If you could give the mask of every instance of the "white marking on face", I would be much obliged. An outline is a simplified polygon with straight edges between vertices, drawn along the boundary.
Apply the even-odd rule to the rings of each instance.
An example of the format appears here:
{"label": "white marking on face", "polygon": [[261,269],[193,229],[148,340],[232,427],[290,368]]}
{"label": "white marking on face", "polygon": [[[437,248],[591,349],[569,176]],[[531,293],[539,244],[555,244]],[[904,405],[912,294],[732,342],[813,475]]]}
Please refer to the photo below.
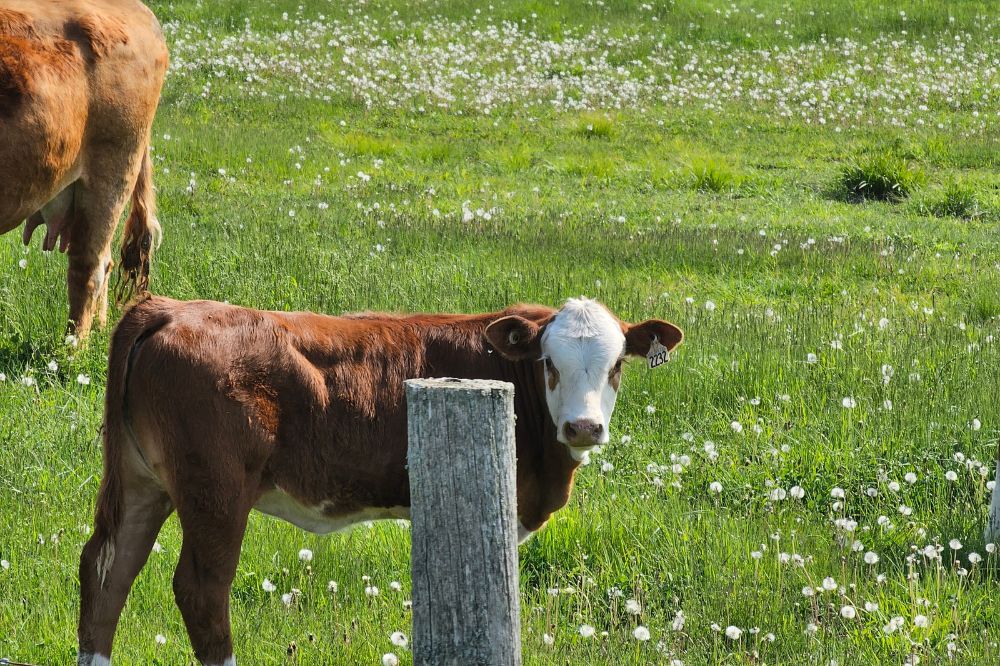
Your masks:
{"label": "white marking on face", "polygon": [[103,655],[83,652],[78,654],[78,666],[110,666],[111,663],[109,658]]}
{"label": "white marking on face", "polygon": [[570,299],[545,328],[541,343],[546,377],[546,400],[550,415],[557,430],[557,440],[568,445],[570,454],[577,460],[582,460],[594,446],[607,443],[610,420],[617,398],[616,373],[624,356],[625,338],[619,323],[604,306],[590,299]]}
{"label": "white marking on face", "polygon": [[985,541],[988,543],[995,543],[1000,542],[1000,459],[996,464],[995,484],[992,492],[988,523],[985,532]]}
{"label": "white marking on face", "polygon": [[366,508],[349,514],[329,515],[329,506],[323,505],[313,507],[304,505],[277,487],[275,490],[264,493],[254,507],[259,511],[284,520],[312,533],[325,534],[344,529],[363,522],[387,519],[410,519],[409,507],[376,507]]}

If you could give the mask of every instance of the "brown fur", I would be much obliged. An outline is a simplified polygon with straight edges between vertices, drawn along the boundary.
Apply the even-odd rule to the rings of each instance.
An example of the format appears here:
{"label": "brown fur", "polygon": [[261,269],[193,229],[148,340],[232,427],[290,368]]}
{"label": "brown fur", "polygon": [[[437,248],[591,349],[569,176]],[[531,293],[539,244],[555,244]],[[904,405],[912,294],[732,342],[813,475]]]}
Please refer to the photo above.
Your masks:
{"label": "brown fur", "polygon": [[31,82],[30,71],[25,61],[27,53],[27,40],[15,37],[0,36],[0,117],[10,118],[13,114],[29,91]]}
{"label": "brown fur", "polygon": [[28,14],[20,11],[0,7],[0,34],[29,39],[35,39],[36,35],[32,20]]}
{"label": "brown fur", "polygon": [[[124,405],[120,400],[105,403],[103,438],[103,459],[104,463],[101,487],[98,494],[100,500],[96,506],[95,535],[101,530],[101,539],[111,538],[120,529],[122,510],[121,501],[122,461],[124,451],[119,444],[127,437]],[[109,359],[109,368],[114,368],[114,372],[108,374],[106,391],[124,396],[130,363],[130,345],[147,331],[155,331],[166,323],[166,317],[153,318],[136,316],[128,323],[118,326],[114,332]]]}
{"label": "brown fur", "polygon": [[[554,311],[543,306],[515,306],[502,312],[477,315],[360,315],[330,317],[308,313],[262,312],[208,301],[182,302],[152,296],[129,309],[117,328],[111,344],[105,414],[105,473],[98,499],[95,531],[81,558],[81,649],[108,655],[120,606],[137,570],[135,557],[111,572],[111,582],[103,586],[94,572],[107,543],[116,543],[116,551],[136,552],[133,540],[145,541],[164,519],[159,510],[139,512],[140,520],[123,520],[133,501],[157,507],[162,492],[179,514],[185,541],[174,582],[175,594],[199,660],[221,663],[233,650],[228,621],[228,597],[248,513],[263,494],[278,487],[306,506],[324,506],[328,516],[346,515],[364,508],[409,506],[409,484],[406,466],[406,414],[403,379],[432,376],[504,379],[515,384],[518,513],[523,524],[534,531],[568,500],[577,463],[557,440],[545,403],[542,370],[537,358],[511,361],[487,346],[484,331],[491,322],[512,314],[542,324]],[[125,489],[147,487],[147,496],[133,490],[130,501]]]}
{"label": "brown fur", "polygon": [[38,42],[18,36],[0,34],[0,116],[11,118],[26,99],[35,92],[41,76],[47,73],[54,75],[58,80],[81,72],[79,56],[73,44],[67,40],[55,39]]}
{"label": "brown fur", "polygon": [[23,240],[28,243],[36,226],[46,225],[43,248],[68,251],[69,318],[75,331],[85,336],[95,319],[102,325],[106,318],[112,239],[131,193],[132,209],[123,240],[123,272],[120,296],[127,297],[146,288],[154,237],[158,234],[148,152],[149,134],[167,65],[166,47],[156,18],[137,0],[0,0],[0,147],[0,233],[11,231],[28,219]]}
{"label": "brown fur", "polygon": [[[540,352],[540,333],[555,311],[543,306],[517,305],[500,312],[472,315],[392,315],[373,313],[335,317],[306,313],[265,312],[209,301],[182,302],[151,296],[125,312],[111,343],[105,409],[104,476],[98,497],[94,533],[80,557],[81,609],[79,632],[81,651],[109,656],[115,628],[129,589],[169,511],[177,510],[184,541],[174,580],[174,593],[199,660],[219,664],[232,654],[228,600],[249,513],[264,496],[278,489],[304,507],[320,507],[328,517],[347,517],[361,510],[410,506],[404,379],[441,376],[505,380],[514,384],[517,502],[520,523],[534,532],[569,500],[578,463],[558,440],[548,412]],[[655,337],[680,342],[680,330],[654,320],[621,328],[638,352]]]}
{"label": "brown fur", "polygon": [[101,15],[89,14],[72,19],[67,25],[67,31],[72,35],[80,34],[95,59],[108,56],[117,45],[125,45],[129,43],[129,34],[126,25],[113,15]]}

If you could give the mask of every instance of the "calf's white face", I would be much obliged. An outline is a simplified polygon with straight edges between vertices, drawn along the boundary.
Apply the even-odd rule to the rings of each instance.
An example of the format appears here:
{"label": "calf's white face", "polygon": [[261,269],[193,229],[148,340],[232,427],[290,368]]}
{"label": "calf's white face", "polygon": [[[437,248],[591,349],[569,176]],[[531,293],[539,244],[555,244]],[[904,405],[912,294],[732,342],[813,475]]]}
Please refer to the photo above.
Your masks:
{"label": "calf's white face", "polygon": [[623,363],[627,356],[646,356],[654,339],[669,350],[678,345],[684,336],[678,327],[660,320],[650,320],[633,326],[620,321],[598,302],[587,299],[571,299],[547,321],[535,322],[516,316],[505,317],[494,322],[487,328],[486,334],[493,347],[512,360],[540,360],[543,364],[546,403],[559,441],[567,446],[571,457],[581,461],[593,447],[608,443],[611,416],[616,403]]}
{"label": "calf's white face", "polygon": [[605,308],[593,300],[571,299],[545,327],[541,337],[541,353],[544,366],[546,400],[549,412],[557,431],[557,440],[570,446],[571,453],[578,458],[594,446],[607,443],[611,416],[616,402],[621,369],[625,356],[625,337],[621,325]]}

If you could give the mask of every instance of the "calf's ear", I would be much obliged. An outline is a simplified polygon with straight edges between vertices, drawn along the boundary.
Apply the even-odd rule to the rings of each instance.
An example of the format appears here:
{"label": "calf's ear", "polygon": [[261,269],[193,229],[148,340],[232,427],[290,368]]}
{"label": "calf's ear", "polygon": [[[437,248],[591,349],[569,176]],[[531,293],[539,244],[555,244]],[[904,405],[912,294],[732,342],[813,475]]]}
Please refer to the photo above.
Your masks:
{"label": "calf's ear", "polygon": [[534,322],[519,316],[513,315],[498,319],[487,326],[485,330],[485,335],[491,346],[509,360],[539,359],[541,355],[541,335],[544,327]]}
{"label": "calf's ear", "polygon": [[660,320],[647,320],[637,324],[629,325],[625,333],[626,341],[626,354],[633,356],[645,356],[649,353],[650,347],[654,340],[658,340],[668,351],[672,350],[683,341],[683,330],[668,322]]}

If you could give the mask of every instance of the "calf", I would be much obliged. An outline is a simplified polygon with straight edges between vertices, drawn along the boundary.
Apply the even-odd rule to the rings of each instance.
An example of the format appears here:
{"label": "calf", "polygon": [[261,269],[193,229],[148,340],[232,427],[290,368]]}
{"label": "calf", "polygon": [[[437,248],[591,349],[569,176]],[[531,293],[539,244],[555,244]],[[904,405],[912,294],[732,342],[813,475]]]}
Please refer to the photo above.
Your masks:
{"label": "calf", "polygon": [[327,533],[364,520],[408,517],[409,493],[404,379],[437,376],[506,380],[515,385],[518,514],[522,540],[568,502],[576,468],[592,448],[605,443],[626,356],[661,357],[683,340],[680,329],[657,319],[633,325],[623,323],[596,301],[572,298],[560,309],[521,304],[494,314],[401,316],[372,313],[333,317],[309,313],[264,312],[208,301],[182,302],[152,297],[129,309],[116,329],[110,350],[104,436],[104,473],[97,503],[94,532],[81,555],[80,664],[107,664],[118,619],[133,580],[144,564],[163,521],[176,509],[184,537],[172,586],[197,657],[205,664],[234,664],[229,618],[229,595],[250,510],[255,508],[316,533]]}
{"label": "calf", "polygon": [[120,299],[146,287],[151,249],[158,235],[148,147],[150,131],[167,66],[167,50],[157,19],[144,5],[134,0],[0,0],[0,234],[11,231],[28,219],[22,236],[26,246],[37,226],[46,226],[42,249],[68,251],[69,320],[74,331],[85,336],[95,319],[103,325],[106,319],[111,245],[120,217],[131,194],[131,211],[126,223],[121,253]]}

